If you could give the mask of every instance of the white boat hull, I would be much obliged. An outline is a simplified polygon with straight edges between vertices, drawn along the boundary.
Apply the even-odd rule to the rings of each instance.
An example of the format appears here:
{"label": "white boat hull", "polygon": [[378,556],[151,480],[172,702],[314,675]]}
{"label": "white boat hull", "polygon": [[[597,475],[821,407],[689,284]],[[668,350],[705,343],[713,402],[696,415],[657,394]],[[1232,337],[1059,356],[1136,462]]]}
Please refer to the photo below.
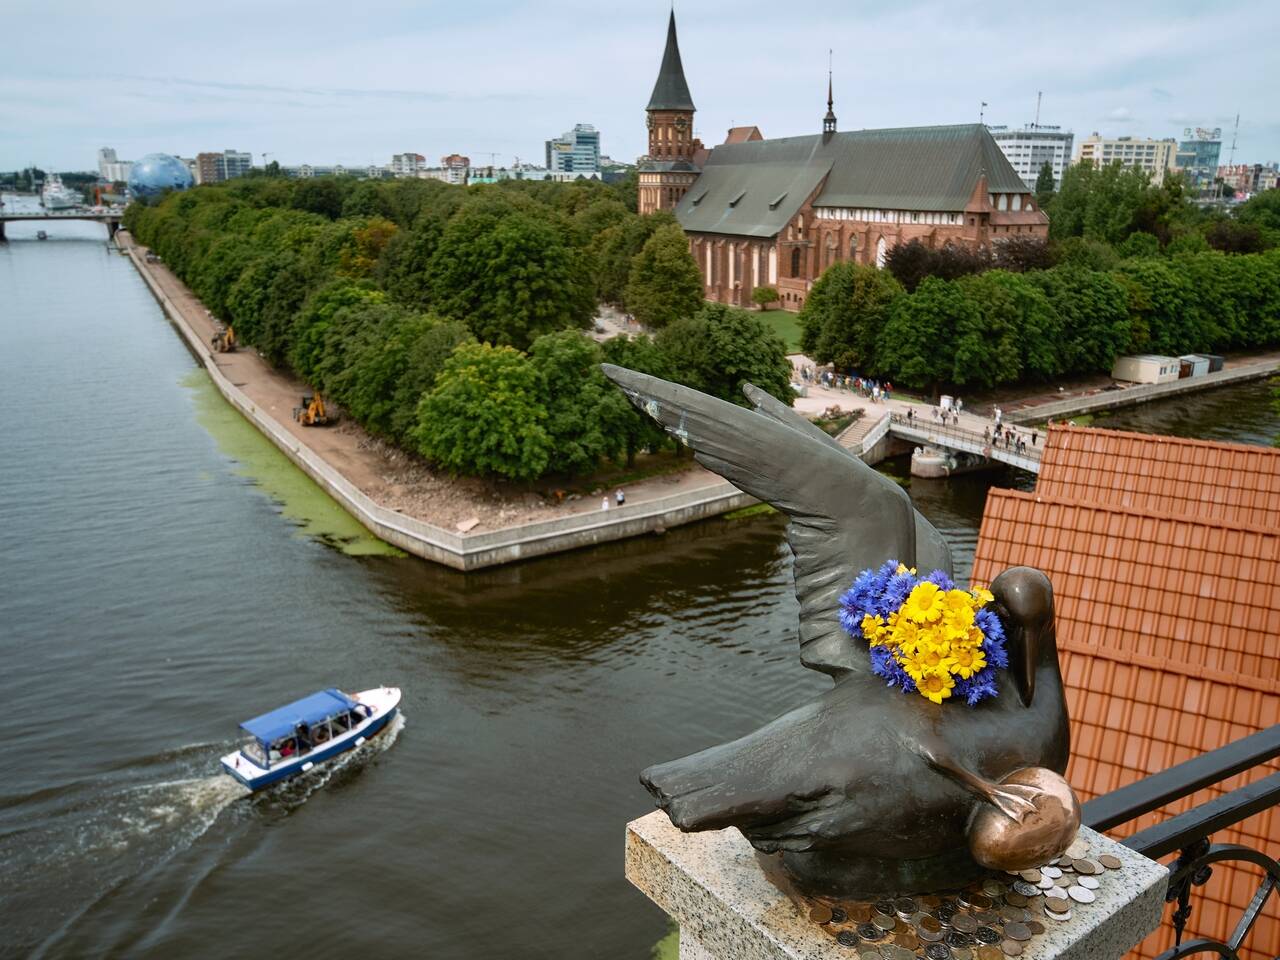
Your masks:
{"label": "white boat hull", "polygon": [[315,766],[361,745],[384,730],[397,713],[401,695],[399,688],[384,687],[355,693],[352,698],[371,709],[372,714],[351,729],[302,754],[272,763],[265,768],[238,749],[220,759],[225,772],[251,789],[256,790],[296,775],[308,772]]}

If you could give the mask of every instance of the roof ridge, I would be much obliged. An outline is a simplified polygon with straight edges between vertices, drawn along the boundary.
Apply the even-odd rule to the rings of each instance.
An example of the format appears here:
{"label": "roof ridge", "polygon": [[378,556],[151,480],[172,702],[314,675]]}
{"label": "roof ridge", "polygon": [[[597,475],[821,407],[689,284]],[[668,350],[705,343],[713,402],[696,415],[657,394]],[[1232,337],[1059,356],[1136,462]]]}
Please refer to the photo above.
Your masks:
{"label": "roof ridge", "polygon": [[1092,509],[1104,512],[1152,519],[1180,521],[1205,526],[1249,532],[1280,538],[1280,527],[1228,521],[1216,518],[1202,518],[1192,515],[1152,509],[1138,509],[1094,501],[1002,488],[989,490],[988,502],[992,496]]}
{"label": "roof ridge", "polygon": [[[1134,431],[1054,423],[1047,432],[1050,437],[1055,433],[1106,435],[1138,439],[1158,445],[1178,445],[1211,448],[1252,453],[1256,452],[1263,453],[1280,458],[1280,448],[1265,446],[1258,444],[1236,443],[1145,433]],[[1048,439],[1046,439],[1045,453],[1050,450]]]}
{"label": "roof ridge", "polygon": [[1182,675],[1193,679],[1250,689],[1274,696],[1280,696],[1272,679],[1257,677],[1242,673],[1231,673],[1126,649],[1115,649],[1070,638],[1059,636],[1057,642],[1059,649],[1130,665],[1144,666]]}

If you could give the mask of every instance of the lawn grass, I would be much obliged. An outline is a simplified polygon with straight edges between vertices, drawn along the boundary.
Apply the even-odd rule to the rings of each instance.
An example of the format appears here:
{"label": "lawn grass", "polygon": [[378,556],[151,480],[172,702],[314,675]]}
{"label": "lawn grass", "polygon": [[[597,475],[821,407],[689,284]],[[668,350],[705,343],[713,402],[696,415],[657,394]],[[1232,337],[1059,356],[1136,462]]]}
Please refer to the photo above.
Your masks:
{"label": "lawn grass", "polygon": [[781,309],[772,309],[762,311],[757,315],[776,332],[786,345],[786,349],[789,354],[802,352],[800,343],[801,335],[801,329],[797,320],[797,314]]}

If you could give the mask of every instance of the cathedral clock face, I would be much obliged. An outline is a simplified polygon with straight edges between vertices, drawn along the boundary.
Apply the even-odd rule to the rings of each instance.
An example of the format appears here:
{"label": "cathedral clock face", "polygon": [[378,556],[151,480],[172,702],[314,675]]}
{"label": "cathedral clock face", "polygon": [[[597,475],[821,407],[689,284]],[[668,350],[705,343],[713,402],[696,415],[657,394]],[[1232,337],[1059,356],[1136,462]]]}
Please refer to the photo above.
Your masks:
{"label": "cathedral clock face", "polygon": [[688,121],[683,117],[676,117],[674,124],[676,128],[682,131],[688,126]]}
{"label": "cathedral clock face", "polygon": [[654,125],[654,117],[650,114],[646,114],[646,118],[645,123],[647,128],[652,129]]}

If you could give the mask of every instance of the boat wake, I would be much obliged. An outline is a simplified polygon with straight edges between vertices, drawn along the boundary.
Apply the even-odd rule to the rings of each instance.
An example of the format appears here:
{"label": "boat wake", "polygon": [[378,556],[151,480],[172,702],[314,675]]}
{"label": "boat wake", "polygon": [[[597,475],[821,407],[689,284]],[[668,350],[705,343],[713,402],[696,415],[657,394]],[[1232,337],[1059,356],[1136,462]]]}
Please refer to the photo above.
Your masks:
{"label": "boat wake", "polygon": [[262,790],[255,798],[256,804],[264,811],[287,813],[299,806],[317,792],[331,785],[341,786],[361,775],[371,760],[391,747],[398,737],[405,724],[404,711],[399,711],[380,733],[360,746],[340,754],[304,774],[299,775]]}
{"label": "boat wake", "polygon": [[[181,777],[142,784],[103,784],[102,780],[80,782],[23,802],[16,799],[3,811],[9,824],[0,823],[0,917],[4,917],[4,943],[0,952],[15,948],[21,956],[41,957],[61,954],[82,919],[127,884],[157,870],[195,844],[227,815],[231,824],[287,816],[321,788],[345,784],[358,776],[370,760],[392,746],[405,722],[399,713],[380,735],[312,771],[251,796],[251,791],[226,773]],[[167,751],[166,758],[178,761],[179,773],[208,768],[230,744],[222,743]],[[157,758],[148,758],[133,767],[166,765]]]}

